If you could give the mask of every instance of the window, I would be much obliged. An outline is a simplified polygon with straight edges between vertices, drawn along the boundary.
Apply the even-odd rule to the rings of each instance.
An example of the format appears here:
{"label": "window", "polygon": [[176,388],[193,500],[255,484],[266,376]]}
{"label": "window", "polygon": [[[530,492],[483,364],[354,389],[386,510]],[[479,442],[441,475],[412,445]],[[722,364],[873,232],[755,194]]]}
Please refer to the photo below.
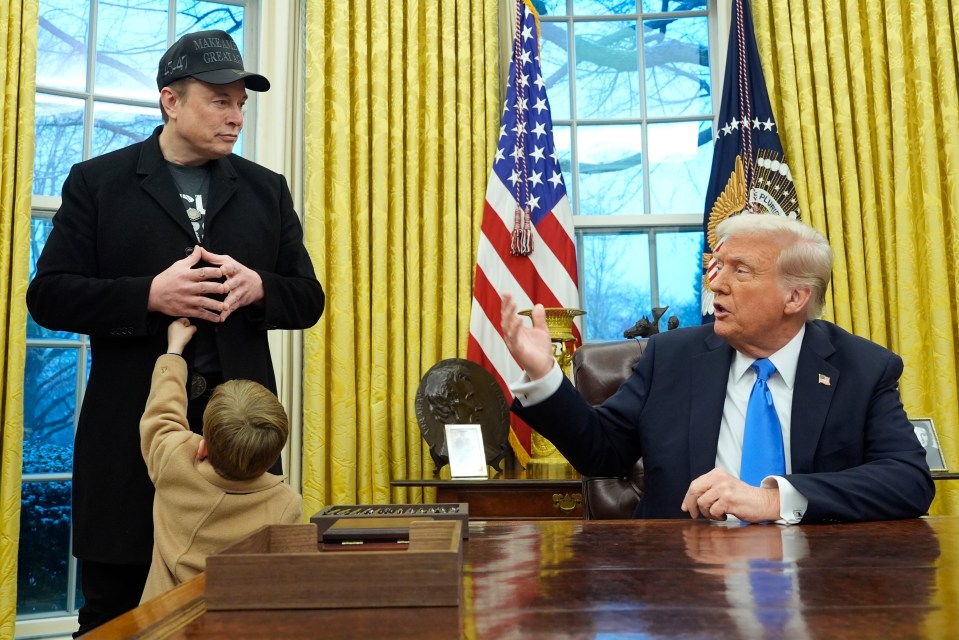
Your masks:
{"label": "window", "polygon": [[[251,32],[245,16],[254,9],[252,0],[201,1],[197,0],[40,0],[37,67],[34,200],[31,244],[32,278],[37,259],[52,228],[51,218],[59,204],[59,191],[73,163],[143,140],[161,123],[155,79],[159,57],[183,33],[206,29],[221,29],[229,32],[243,52],[244,36]],[[70,491],[74,429],[91,363],[87,336],[47,330],[28,317],[24,404],[23,483],[18,575],[18,621],[74,615],[81,604],[76,563],[71,554]],[[242,137],[234,151],[242,151]],[[248,66],[256,62],[244,55]]]}
{"label": "window", "polygon": [[584,310],[584,337],[589,340],[617,339],[643,316],[653,319],[653,307],[669,307],[659,326],[665,332],[667,318],[676,315],[682,327],[701,323],[701,267],[703,210],[713,151],[713,97],[710,58],[710,24],[715,7],[714,0],[533,0],[540,15],[542,66],[554,124],[554,137],[574,215],[581,303]]}

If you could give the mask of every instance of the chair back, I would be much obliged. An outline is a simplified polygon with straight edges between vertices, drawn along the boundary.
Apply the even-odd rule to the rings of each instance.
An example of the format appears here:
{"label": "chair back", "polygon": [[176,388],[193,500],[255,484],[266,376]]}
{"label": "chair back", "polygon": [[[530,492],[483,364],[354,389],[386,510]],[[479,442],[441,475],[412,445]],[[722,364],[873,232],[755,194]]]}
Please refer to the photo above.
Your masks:
{"label": "chair back", "polygon": [[[586,343],[574,352],[572,364],[572,376],[575,386],[591,405],[599,405],[616,392],[629,375],[645,350],[646,340],[629,339],[606,342]],[[584,518],[589,519],[626,519],[631,518],[643,494],[643,464],[640,458],[627,475],[620,477],[609,477],[583,476]]]}

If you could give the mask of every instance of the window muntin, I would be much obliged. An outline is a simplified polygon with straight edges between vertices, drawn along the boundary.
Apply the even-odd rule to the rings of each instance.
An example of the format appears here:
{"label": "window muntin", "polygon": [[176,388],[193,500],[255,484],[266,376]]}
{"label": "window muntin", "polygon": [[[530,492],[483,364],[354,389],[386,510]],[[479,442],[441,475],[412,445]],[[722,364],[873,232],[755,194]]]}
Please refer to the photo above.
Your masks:
{"label": "window muntin", "polygon": [[534,3],[540,13],[542,66],[554,122],[554,137],[574,215],[581,303],[587,314],[582,321],[586,340],[617,339],[642,316],[652,317],[652,307],[670,307],[659,323],[664,332],[668,317],[676,314],[682,326],[700,323],[701,262],[703,210],[713,151],[714,96],[710,52],[710,24],[715,14],[715,2],[704,0],[539,0]]}

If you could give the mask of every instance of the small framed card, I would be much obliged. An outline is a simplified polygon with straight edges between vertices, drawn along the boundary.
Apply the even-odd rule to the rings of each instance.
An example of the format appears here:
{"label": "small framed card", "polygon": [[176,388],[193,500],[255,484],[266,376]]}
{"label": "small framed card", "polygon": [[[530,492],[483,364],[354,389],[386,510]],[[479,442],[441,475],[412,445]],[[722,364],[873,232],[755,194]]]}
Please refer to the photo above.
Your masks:
{"label": "small framed card", "polygon": [[910,419],[916,435],[920,442],[926,450],[926,460],[931,472],[944,472],[948,471],[932,419],[928,418]]}
{"label": "small framed card", "polygon": [[447,450],[449,455],[450,473],[452,478],[488,478],[488,472],[482,433],[480,424],[445,424]]}

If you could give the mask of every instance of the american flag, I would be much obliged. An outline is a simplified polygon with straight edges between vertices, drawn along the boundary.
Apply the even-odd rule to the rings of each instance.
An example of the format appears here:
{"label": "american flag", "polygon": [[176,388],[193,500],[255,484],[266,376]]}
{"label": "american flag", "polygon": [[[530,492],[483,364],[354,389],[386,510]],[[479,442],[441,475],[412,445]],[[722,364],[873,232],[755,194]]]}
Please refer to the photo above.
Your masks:
{"label": "american flag", "polygon": [[[540,302],[546,307],[579,307],[577,272],[571,210],[552,136],[552,121],[539,59],[538,16],[528,2],[518,0],[513,55],[509,69],[509,80],[497,147],[487,188],[485,206],[477,257],[467,357],[490,371],[510,401],[512,397],[507,385],[520,378],[521,370],[507,350],[500,328],[500,292],[511,292],[522,310]],[[530,428],[513,415],[509,439],[519,462],[525,466],[530,455]],[[576,342],[580,340],[579,328],[574,327]]]}
{"label": "american flag", "polygon": [[705,201],[704,232],[705,238],[702,307],[703,323],[713,320],[713,295],[708,285],[715,275],[712,255],[722,240],[715,235],[715,227],[725,218],[745,210],[800,217],[792,175],[785,158],[764,79],[748,0],[733,0],[721,108],[716,132],[712,168]]}

